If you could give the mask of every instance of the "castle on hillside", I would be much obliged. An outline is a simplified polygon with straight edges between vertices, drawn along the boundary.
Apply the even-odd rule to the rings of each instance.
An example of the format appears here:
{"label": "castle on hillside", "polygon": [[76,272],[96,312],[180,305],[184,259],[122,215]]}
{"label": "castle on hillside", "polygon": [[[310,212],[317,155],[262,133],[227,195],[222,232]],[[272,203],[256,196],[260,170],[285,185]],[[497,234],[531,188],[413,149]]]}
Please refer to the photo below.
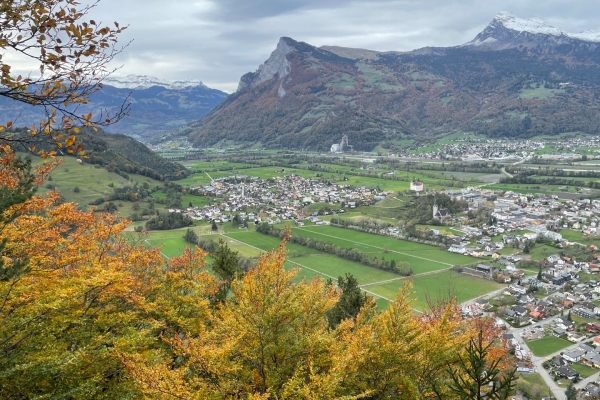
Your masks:
{"label": "castle on hillside", "polygon": [[418,179],[412,179],[410,183],[410,190],[418,193],[424,191],[424,183]]}

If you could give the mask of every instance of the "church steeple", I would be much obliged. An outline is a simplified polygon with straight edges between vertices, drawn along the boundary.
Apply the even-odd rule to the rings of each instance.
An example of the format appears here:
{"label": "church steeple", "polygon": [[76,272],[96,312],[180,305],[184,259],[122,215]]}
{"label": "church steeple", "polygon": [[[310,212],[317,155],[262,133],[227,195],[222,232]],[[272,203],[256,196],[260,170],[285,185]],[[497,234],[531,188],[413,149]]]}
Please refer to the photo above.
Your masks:
{"label": "church steeple", "polygon": [[438,218],[437,213],[438,215],[438,208],[436,198],[434,195],[433,215],[433,218],[436,219]]}

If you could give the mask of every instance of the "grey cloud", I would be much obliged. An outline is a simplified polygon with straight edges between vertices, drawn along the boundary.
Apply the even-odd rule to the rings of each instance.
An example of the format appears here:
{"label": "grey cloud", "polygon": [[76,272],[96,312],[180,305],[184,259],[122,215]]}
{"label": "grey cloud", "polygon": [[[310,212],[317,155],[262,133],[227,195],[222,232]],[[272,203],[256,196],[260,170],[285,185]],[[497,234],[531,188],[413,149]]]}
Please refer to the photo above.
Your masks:
{"label": "grey cloud", "polygon": [[382,51],[406,51],[425,46],[450,46],[464,43],[472,39],[501,11],[509,11],[523,18],[537,17],[565,30],[576,32],[586,29],[600,30],[600,15],[596,13],[598,0],[547,0],[543,2],[528,0],[363,0],[348,1],[332,0],[183,0],[166,2],[162,0],[102,0],[92,15],[95,19],[107,22],[117,21],[131,24],[122,39],[135,41],[116,59],[115,65],[124,64],[119,74],[146,74],[165,79],[199,79],[210,86],[225,90],[235,90],[238,80],[244,73],[255,70],[274,50],[279,37],[286,36],[317,46],[330,45],[365,48]]}

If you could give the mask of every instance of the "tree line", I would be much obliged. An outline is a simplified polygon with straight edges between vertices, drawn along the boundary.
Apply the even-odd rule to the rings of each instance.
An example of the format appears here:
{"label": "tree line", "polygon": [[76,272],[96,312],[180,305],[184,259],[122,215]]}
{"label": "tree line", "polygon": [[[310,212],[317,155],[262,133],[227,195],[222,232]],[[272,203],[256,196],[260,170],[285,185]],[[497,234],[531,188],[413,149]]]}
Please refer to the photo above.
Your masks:
{"label": "tree line", "polygon": [[541,177],[521,174],[510,177],[501,178],[499,183],[529,184],[544,185],[559,185],[581,187],[587,187],[593,189],[600,189],[600,182],[590,181],[586,182],[582,180],[570,179],[554,176]]}
{"label": "tree line", "polygon": [[[327,242],[312,238],[295,235],[291,235],[288,239],[290,242],[330,254],[371,267],[388,271],[404,276],[409,276],[413,273],[409,263],[393,260],[385,260],[385,258],[372,257],[368,254],[352,248],[351,249],[343,247]],[[267,223],[263,223],[257,226],[256,231],[263,234],[279,238],[283,238],[286,234],[284,229],[281,229]]]}

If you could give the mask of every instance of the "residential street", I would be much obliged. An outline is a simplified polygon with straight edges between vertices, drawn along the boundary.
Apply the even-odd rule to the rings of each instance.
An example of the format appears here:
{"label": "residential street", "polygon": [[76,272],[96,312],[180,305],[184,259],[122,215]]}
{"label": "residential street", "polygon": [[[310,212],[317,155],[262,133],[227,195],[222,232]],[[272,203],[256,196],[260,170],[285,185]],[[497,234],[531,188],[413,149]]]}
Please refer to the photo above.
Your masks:
{"label": "residential street", "polygon": [[[559,387],[547,371],[542,365],[546,360],[550,360],[557,355],[568,350],[574,349],[578,347],[579,343],[576,343],[566,348],[544,357],[540,357],[533,355],[522,336],[521,335],[526,329],[531,328],[531,325],[524,328],[512,328],[508,331],[513,334],[518,341],[520,346],[525,350],[531,354],[531,361],[535,366],[536,370],[542,377],[551,390],[554,397],[558,400],[566,400],[565,392],[566,388]],[[584,388],[589,383],[599,379],[598,371],[596,373],[587,378],[584,379],[575,385],[577,389]],[[556,316],[543,321],[543,324],[548,324],[559,316]]]}

